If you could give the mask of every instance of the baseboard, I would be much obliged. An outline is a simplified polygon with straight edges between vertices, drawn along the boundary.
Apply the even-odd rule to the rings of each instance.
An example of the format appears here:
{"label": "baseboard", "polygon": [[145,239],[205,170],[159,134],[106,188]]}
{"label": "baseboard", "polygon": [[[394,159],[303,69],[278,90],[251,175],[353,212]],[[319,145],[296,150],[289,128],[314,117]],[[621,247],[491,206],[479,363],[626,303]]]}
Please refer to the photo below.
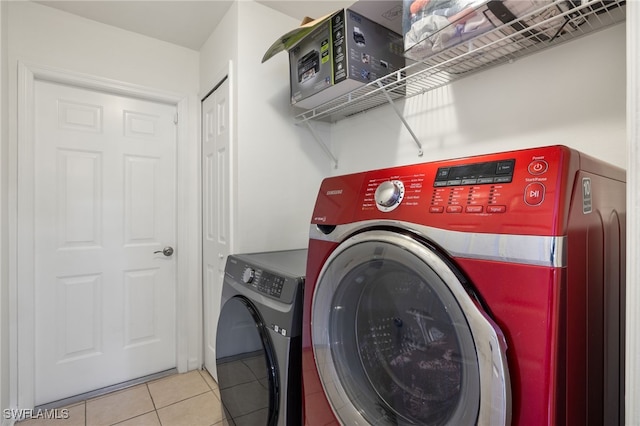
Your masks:
{"label": "baseboard", "polygon": [[188,362],[188,371],[199,369],[202,367],[202,364],[199,358],[190,358]]}

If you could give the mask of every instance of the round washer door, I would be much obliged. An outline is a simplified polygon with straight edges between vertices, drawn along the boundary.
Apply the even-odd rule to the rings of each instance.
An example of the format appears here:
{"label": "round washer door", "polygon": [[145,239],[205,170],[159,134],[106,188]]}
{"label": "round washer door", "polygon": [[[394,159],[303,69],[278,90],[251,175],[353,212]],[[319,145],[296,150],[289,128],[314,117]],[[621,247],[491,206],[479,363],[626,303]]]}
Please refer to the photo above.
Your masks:
{"label": "round washer door", "polygon": [[325,392],[336,415],[344,425],[360,425],[364,422],[375,425],[502,425],[510,423],[510,387],[505,353],[506,347],[503,335],[465,289],[458,275],[432,248],[410,237],[392,231],[366,231],[345,241],[330,255],[319,276],[312,302],[312,340],[316,364]]}
{"label": "round washer door", "polygon": [[227,419],[231,420],[230,424],[251,424],[273,426],[277,425],[280,393],[280,388],[276,355],[268,330],[258,310],[250,300],[243,296],[236,295],[225,302],[222,307],[217,330],[216,347],[217,354],[216,367],[221,398]]}

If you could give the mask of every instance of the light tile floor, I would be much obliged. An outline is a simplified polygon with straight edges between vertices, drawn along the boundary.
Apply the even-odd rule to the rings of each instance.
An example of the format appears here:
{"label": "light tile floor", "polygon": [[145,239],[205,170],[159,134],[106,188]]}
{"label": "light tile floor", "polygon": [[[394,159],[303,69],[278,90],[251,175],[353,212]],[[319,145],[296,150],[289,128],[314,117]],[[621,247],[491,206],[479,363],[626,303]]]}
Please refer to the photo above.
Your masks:
{"label": "light tile floor", "polygon": [[[206,370],[196,370],[183,374],[176,374],[77,403],[63,408],[68,409],[67,419],[28,419],[17,423],[17,426],[95,426],[110,425],[133,426],[216,426],[228,425],[223,417],[218,386]],[[58,414],[64,413],[58,410]]]}

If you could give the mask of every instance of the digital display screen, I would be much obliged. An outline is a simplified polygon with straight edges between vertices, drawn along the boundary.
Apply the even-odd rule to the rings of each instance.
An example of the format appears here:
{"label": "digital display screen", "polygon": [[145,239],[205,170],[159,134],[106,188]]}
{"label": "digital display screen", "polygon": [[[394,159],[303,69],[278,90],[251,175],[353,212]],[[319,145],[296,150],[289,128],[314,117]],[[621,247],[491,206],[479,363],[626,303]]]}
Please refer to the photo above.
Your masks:
{"label": "digital display screen", "polygon": [[515,159],[497,161],[439,168],[436,175],[434,186],[451,186],[481,184],[502,183],[507,183],[512,181],[515,164]]}

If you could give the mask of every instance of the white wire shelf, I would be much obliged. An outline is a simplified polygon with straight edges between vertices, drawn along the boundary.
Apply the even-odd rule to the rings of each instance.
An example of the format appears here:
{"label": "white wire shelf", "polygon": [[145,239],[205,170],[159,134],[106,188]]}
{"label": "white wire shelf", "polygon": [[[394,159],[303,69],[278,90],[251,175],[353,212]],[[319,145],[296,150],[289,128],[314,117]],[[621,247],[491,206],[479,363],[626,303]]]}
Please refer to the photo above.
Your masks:
{"label": "white wire shelf", "polygon": [[[500,26],[475,38],[437,53],[421,61],[407,60],[408,65],[404,68],[381,78],[314,108],[302,111],[295,118],[300,123],[315,120],[335,122],[350,116],[402,98],[408,98],[433,90],[479,71],[523,57],[611,26],[624,21],[626,17],[625,0],[590,1],[568,10],[565,5],[570,2],[557,0],[541,8],[522,16],[516,20]],[[552,28],[554,33],[542,41],[540,35],[543,31],[547,36]],[[539,21],[541,15],[550,17]],[[538,17],[537,22],[532,24],[533,17]]]}

